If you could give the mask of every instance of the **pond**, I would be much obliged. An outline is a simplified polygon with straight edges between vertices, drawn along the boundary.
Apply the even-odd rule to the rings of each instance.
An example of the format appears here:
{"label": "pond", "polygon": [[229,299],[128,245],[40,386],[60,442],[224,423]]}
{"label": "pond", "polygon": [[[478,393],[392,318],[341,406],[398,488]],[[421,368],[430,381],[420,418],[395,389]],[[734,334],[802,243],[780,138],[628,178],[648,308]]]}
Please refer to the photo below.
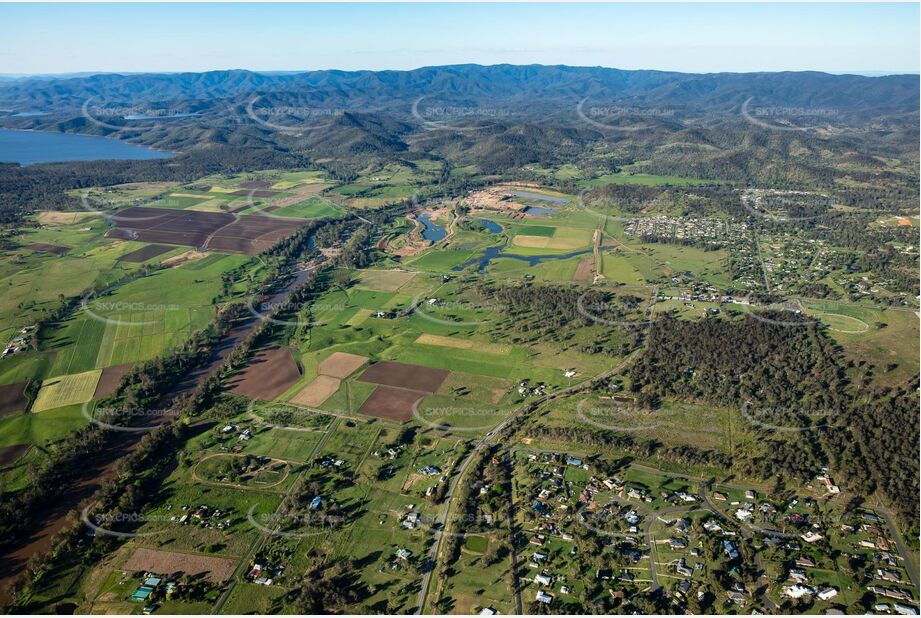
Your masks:
{"label": "pond", "polygon": [[477,220],[486,228],[488,232],[496,234],[501,233],[502,227],[497,223],[488,219],[481,219],[483,218]]}
{"label": "pond", "polygon": [[[592,253],[594,249],[590,248],[562,254],[540,255],[523,255],[511,253],[504,253],[508,245],[500,245],[487,248],[480,256],[473,257],[462,264],[458,266],[453,267],[451,271],[461,271],[477,263],[477,270],[483,271],[488,267],[492,260],[499,258],[509,258],[525,262],[532,267],[544,261],[564,260],[578,256]],[[601,247],[601,250],[607,250],[612,247]]]}
{"label": "pond", "polygon": [[509,194],[518,197],[560,205],[564,205],[568,203],[570,199],[536,193],[525,191],[508,191]]}
{"label": "pond", "polygon": [[143,160],[169,158],[174,154],[127,142],[101,137],[62,133],[0,129],[0,162],[12,162],[27,165],[42,163],[72,161],[109,160]]}
{"label": "pond", "polygon": [[418,216],[419,221],[423,224],[424,228],[422,234],[423,238],[434,243],[444,239],[447,235],[446,229],[432,221],[430,213],[423,213]]}
{"label": "pond", "polygon": [[529,216],[538,217],[547,217],[556,213],[559,209],[543,207],[527,206],[522,212]]}

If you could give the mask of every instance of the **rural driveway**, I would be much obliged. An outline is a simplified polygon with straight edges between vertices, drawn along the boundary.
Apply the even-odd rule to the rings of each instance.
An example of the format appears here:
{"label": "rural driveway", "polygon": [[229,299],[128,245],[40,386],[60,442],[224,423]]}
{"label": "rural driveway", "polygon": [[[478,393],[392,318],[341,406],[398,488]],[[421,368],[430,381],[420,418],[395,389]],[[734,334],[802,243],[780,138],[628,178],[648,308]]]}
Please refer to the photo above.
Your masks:
{"label": "rural driveway", "polygon": [[436,540],[429,554],[430,568],[424,573],[417,602],[416,614],[423,613],[433,573],[437,572],[437,562],[449,515],[458,484],[477,454],[487,447],[496,437],[521,415],[534,410],[546,403],[560,397],[575,393],[590,387],[594,383],[604,380],[620,372],[633,361],[643,348],[639,348],[630,354],[614,368],[596,376],[590,380],[545,395],[526,402],[514,410],[509,416],[477,442],[473,449],[463,461],[452,479],[446,492],[444,505],[440,514],[441,531],[435,531]]}

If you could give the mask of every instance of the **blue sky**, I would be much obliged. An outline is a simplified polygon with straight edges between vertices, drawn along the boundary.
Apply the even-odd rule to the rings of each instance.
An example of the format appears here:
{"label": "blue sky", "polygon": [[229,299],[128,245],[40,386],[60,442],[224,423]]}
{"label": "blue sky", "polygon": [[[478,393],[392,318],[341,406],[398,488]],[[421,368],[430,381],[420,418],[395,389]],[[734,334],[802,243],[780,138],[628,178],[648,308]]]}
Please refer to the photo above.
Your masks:
{"label": "blue sky", "polygon": [[358,69],[409,69],[421,66],[462,63],[565,64],[695,72],[809,70],[836,72],[919,72],[919,5],[915,4],[315,4],[208,4],[0,4],[0,74],[94,71],[196,71],[233,68],[260,70]]}

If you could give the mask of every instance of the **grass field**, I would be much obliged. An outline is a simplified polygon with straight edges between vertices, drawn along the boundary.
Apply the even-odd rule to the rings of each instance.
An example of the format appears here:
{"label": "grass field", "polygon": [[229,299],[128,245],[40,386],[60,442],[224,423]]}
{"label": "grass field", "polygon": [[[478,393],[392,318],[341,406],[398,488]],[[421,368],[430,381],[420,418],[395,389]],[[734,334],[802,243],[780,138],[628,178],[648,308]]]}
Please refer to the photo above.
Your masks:
{"label": "grass field", "polygon": [[85,402],[91,400],[102,372],[101,370],[92,370],[81,373],[61,376],[47,379],[43,382],[40,390],[32,407],[33,412],[41,412],[47,410]]}

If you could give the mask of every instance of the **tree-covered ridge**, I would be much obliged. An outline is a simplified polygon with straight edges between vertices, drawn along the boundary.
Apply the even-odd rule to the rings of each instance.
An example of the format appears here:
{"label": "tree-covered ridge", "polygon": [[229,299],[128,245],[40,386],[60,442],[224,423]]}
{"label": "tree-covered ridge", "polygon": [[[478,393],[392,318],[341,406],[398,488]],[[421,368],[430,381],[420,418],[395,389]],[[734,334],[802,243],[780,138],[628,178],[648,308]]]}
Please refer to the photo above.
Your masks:
{"label": "tree-covered ridge", "polygon": [[919,413],[916,381],[899,388],[871,389],[848,378],[848,365],[818,323],[786,313],[765,313],[738,320],[681,321],[665,316],[652,324],[647,335],[647,348],[631,370],[631,388],[647,401],[668,397],[739,407],[749,426],[764,438],[762,453],[742,463],[748,473],[765,478],[786,474],[808,480],[822,464],[830,464],[844,473],[846,487],[866,497],[879,490],[907,523],[917,520]]}

